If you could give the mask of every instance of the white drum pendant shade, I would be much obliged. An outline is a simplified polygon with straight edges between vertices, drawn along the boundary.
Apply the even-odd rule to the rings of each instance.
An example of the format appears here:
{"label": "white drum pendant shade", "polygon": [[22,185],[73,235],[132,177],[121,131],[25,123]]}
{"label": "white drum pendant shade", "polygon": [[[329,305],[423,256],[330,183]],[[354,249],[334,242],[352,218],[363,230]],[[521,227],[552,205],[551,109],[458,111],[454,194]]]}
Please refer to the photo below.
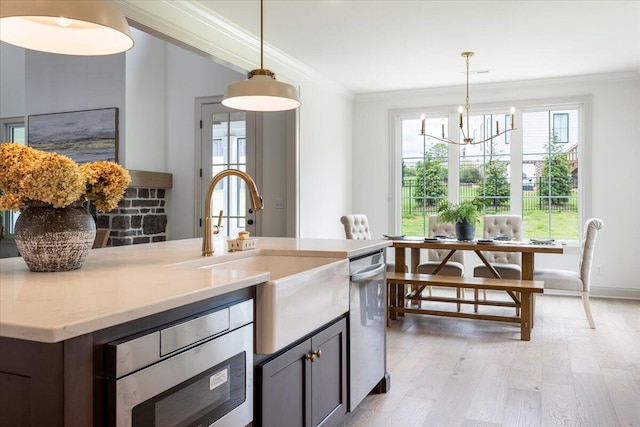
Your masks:
{"label": "white drum pendant shade", "polygon": [[123,14],[110,4],[99,0],[21,0],[17,1],[3,0],[0,9],[0,40],[10,44],[29,49],[51,53],[73,55],[106,55],[120,53],[133,47],[134,42],[130,34],[128,24]]}
{"label": "white drum pendant shade", "polygon": [[291,85],[276,80],[272,77],[268,75],[254,75],[248,79],[230,84],[227,88],[222,104],[228,107],[241,110],[252,111],[282,111],[298,108],[301,104],[298,99],[297,90]]}

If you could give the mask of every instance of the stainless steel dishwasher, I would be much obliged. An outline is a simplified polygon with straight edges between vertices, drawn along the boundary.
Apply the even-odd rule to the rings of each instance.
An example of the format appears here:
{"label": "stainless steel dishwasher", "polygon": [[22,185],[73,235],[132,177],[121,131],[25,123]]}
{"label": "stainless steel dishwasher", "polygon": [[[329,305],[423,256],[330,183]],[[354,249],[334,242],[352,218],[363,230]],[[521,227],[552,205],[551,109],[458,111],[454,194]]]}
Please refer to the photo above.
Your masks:
{"label": "stainless steel dishwasher", "polygon": [[374,390],[385,392],[388,387],[388,374],[386,374],[386,324],[385,313],[386,291],[386,264],[383,250],[375,253],[351,259],[350,264],[350,297],[349,332],[349,411],[353,411],[369,393]]}

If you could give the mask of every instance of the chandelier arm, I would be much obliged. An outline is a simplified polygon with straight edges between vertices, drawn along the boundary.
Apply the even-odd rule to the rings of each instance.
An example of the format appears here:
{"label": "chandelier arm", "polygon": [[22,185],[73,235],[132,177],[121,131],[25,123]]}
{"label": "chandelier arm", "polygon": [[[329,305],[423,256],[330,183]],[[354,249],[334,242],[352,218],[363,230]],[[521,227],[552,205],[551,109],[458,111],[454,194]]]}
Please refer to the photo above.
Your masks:
{"label": "chandelier arm", "polygon": [[441,138],[433,135],[427,134],[422,134],[422,136],[427,137],[438,140],[439,141],[451,144],[460,145],[466,145],[463,143],[457,142],[447,138]]}
{"label": "chandelier arm", "polygon": [[471,142],[470,144],[476,145],[490,141],[497,137],[505,134],[513,130],[517,130],[517,128],[512,128],[491,136],[481,141],[475,142]]}
{"label": "chandelier arm", "polygon": [[[461,126],[460,130],[462,134],[463,138],[463,141],[467,139],[467,134],[469,133],[468,128],[468,117],[467,119],[467,132],[466,134],[464,130]],[[465,145],[463,144],[465,143],[461,144],[459,145]]]}

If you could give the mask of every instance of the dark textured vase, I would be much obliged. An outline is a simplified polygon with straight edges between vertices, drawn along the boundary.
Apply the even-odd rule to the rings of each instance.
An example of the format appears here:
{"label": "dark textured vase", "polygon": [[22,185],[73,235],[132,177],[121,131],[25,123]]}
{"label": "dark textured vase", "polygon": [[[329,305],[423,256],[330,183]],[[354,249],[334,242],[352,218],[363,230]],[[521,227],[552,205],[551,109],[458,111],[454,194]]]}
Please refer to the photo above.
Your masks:
{"label": "dark textured vase", "polygon": [[455,225],[456,236],[459,241],[470,241],[474,240],[475,236],[475,226],[472,222],[466,221],[460,222],[456,222]]}
{"label": "dark textured vase", "polygon": [[49,204],[38,202],[31,202],[20,214],[15,225],[15,239],[17,248],[30,270],[36,272],[54,272],[75,270],[81,268],[94,242],[96,229],[94,220],[86,209],[78,202],[63,208],[55,208]]}

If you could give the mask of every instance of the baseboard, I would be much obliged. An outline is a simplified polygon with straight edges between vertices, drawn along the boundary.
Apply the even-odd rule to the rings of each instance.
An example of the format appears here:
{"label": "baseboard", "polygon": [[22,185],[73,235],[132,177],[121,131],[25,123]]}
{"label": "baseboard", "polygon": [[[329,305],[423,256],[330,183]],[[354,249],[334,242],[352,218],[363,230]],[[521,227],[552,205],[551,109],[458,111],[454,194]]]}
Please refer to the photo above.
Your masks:
{"label": "baseboard", "polygon": [[640,289],[623,288],[611,287],[596,287],[592,286],[590,290],[590,296],[593,297],[613,298],[630,299],[640,299]]}
{"label": "baseboard", "polygon": [[[621,288],[605,287],[593,287],[592,285],[590,292],[590,297],[601,298],[633,299],[637,299],[640,300],[640,289]],[[552,295],[554,294],[559,295],[579,295],[579,292],[545,289],[544,293]]]}

